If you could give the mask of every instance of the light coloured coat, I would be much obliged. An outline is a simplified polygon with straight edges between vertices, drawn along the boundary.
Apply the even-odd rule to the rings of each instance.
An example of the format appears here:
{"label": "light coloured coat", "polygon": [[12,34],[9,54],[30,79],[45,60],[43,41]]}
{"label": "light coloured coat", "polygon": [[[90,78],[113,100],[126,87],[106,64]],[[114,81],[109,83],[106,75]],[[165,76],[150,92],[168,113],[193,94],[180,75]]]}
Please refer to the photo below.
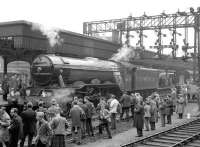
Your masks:
{"label": "light coloured coat", "polygon": [[11,121],[10,117],[6,112],[2,112],[2,114],[0,116],[0,142],[5,142],[9,140],[9,136],[8,127],[9,126]]}
{"label": "light coloured coat", "polygon": [[184,98],[182,97],[179,98],[181,99],[178,99],[177,103],[176,112],[179,114],[183,114],[184,112],[185,105]]}

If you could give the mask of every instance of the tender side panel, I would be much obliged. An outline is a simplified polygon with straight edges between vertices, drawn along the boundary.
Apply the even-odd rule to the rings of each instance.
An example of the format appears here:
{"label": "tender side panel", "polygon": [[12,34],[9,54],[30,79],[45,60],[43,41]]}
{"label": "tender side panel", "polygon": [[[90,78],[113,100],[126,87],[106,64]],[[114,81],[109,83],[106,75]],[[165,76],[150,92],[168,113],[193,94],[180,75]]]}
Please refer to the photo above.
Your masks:
{"label": "tender side panel", "polygon": [[143,69],[137,69],[135,75],[135,90],[150,89],[154,89],[158,88],[158,86],[159,74],[157,70]]}

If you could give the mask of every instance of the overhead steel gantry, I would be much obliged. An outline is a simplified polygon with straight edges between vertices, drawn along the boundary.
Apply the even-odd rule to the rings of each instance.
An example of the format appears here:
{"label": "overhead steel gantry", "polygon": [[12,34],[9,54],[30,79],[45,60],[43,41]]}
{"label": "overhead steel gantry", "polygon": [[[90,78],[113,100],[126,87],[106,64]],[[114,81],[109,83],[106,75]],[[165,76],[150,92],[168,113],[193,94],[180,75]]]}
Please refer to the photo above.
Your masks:
{"label": "overhead steel gantry", "polygon": [[83,33],[89,35],[93,35],[91,34],[96,33],[111,32],[115,30],[126,31],[146,30],[165,29],[167,29],[176,27],[177,28],[194,27],[195,21],[195,15],[191,13],[180,13],[183,15],[173,14],[167,14],[152,16],[145,16],[145,15],[141,17],[131,17],[120,19],[105,20],[101,21],[84,22],[83,27]]}
{"label": "overhead steel gantry", "polygon": [[[148,30],[155,30],[157,33],[158,40],[156,41],[155,46],[152,46],[152,48],[156,48],[157,50],[158,55],[161,56],[164,48],[171,48],[172,50],[172,54],[173,58],[176,58],[176,54],[178,49],[178,47],[176,39],[178,33],[176,32],[177,28],[183,28],[185,29],[185,33],[184,46],[182,46],[183,51],[185,52],[185,56],[187,56],[187,50],[190,49],[194,49],[194,64],[195,66],[198,58],[198,62],[199,72],[200,74],[200,33],[199,29],[200,25],[200,8],[197,8],[197,9],[196,13],[193,8],[190,8],[190,12],[178,12],[174,14],[168,14],[162,13],[161,15],[149,16],[148,17],[145,13],[143,16],[139,17],[133,17],[131,16],[127,18],[118,19],[104,20],[100,21],[84,22],[83,25],[83,33],[89,36],[92,36],[97,33],[101,33],[118,31],[122,36],[123,32],[127,32],[127,36],[126,36],[127,40],[126,43],[130,43],[129,38],[128,36],[132,30],[133,31],[139,32],[139,40],[138,42],[140,47],[144,49],[143,40],[144,34],[143,36],[143,31]],[[162,30],[164,29],[168,29],[173,32],[172,33],[172,37],[171,41],[169,45],[162,45],[161,41],[162,37]],[[194,44],[193,46],[189,46],[188,41],[188,29],[186,28],[194,28]],[[120,37],[121,39],[121,44],[122,42],[122,37]],[[198,52],[198,57],[197,55]],[[195,68],[194,71],[195,73]]]}

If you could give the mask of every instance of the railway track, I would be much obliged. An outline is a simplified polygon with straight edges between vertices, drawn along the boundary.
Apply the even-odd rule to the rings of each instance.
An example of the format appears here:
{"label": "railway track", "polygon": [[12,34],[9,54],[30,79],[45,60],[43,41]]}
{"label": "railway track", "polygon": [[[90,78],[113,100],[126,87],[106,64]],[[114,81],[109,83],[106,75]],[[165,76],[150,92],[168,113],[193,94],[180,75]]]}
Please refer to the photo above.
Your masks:
{"label": "railway track", "polygon": [[164,131],[154,134],[133,142],[126,144],[120,146],[123,147],[178,147],[182,146],[191,147],[200,147],[200,118],[197,118],[195,119],[185,123],[178,126],[176,126],[166,131]]}

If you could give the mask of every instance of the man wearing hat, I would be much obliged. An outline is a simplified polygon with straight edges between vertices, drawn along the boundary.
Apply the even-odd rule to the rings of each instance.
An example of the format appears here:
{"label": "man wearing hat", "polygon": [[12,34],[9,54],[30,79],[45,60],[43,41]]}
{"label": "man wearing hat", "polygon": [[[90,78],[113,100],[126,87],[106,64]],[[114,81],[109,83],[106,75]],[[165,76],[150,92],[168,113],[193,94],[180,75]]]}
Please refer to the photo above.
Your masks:
{"label": "man wearing hat", "polygon": [[33,103],[29,102],[27,104],[27,110],[23,111],[21,115],[24,126],[23,125],[24,135],[20,143],[20,147],[24,147],[25,138],[28,136],[28,147],[31,147],[33,136],[35,135],[36,131],[36,121],[37,123],[36,116],[36,112],[32,110],[33,105],[31,104]]}

